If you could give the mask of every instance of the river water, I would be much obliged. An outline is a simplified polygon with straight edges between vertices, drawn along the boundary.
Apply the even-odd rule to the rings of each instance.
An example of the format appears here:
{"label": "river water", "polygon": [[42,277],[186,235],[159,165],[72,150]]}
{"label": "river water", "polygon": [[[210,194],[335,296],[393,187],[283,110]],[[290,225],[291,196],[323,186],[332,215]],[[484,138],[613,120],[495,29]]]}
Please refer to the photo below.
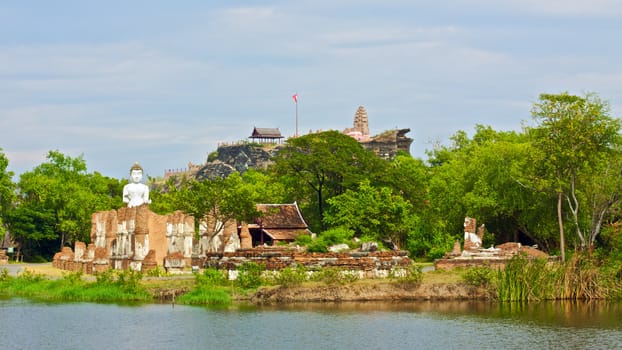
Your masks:
{"label": "river water", "polygon": [[168,304],[127,305],[80,303],[38,303],[23,299],[0,299],[0,349],[324,349],[606,349],[622,349],[622,304],[601,302],[585,303],[544,302],[528,304],[506,304],[482,302],[444,302],[301,304],[282,306],[236,306],[225,308],[194,307]]}

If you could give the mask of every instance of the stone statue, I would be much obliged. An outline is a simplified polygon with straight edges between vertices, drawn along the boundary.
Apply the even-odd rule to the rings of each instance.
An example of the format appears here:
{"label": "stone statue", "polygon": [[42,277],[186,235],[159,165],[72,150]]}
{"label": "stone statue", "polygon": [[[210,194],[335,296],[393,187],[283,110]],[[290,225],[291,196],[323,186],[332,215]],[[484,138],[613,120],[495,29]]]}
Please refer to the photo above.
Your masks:
{"label": "stone statue", "polygon": [[134,163],[130,170],[130,175],[131,183],[124,186],[123,191],[123,202],[127,203],[129,208],[136,207],[146,203],[146,204],[150,204],[149,193],[149,187],[141,182],[143,174],[143,169],[138,163]]}
{"label": "stone statue", "polygon": [[[476,250],[480,248],[482,244],[482,238],[476,232],[476,219],[468,217],[465,217],[464,226],[464,250],[468,251],[469,250]],[[483,230],[479,232],[483,235]]]}

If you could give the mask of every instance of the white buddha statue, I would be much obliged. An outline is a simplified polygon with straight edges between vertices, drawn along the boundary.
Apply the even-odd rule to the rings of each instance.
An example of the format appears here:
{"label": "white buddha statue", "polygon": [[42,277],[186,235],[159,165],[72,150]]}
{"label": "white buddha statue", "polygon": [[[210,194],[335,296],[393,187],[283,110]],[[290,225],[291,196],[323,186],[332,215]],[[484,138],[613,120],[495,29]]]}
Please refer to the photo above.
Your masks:
{"label": "white buddha statue", "polygon": [[141,166],[136,162],[130,169],[130,178],[131,182],[124,186],[123,191],[123,202],[128,204],[130,208],[139,206],[143,204],[148,204],[151,202],[149,198],[149,187],[141,182],[143,175],[143,170]]}

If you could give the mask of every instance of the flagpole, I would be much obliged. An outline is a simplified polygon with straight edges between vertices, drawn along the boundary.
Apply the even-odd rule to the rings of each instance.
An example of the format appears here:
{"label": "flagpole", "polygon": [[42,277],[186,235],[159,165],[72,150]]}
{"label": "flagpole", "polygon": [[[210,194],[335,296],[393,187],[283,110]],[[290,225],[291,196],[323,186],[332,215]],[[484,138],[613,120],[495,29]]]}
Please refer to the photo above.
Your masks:
{"label": "flagpole", "polygon": [[296,111],[296,122],[295,137],[298,137],[298,96],[297,91],[292,97],[293,101],[294,100],[296,107],[295,105]]}

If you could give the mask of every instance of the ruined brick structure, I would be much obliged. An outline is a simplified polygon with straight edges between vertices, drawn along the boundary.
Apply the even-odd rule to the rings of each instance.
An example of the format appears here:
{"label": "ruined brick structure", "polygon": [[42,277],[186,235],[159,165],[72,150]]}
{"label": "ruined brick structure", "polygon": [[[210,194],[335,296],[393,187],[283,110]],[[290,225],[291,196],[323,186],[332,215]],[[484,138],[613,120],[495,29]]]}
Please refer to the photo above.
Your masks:
{"label": "ruined brick structure", "polygon": [[311,271],[323,268],[335,267],[348,272],[357,274],[359,278],[382,278],[390,276],[390,274],[399,275],[405,271],[412,263],[407,251],[381,251],[369,252],[357,251],[338,253],[309,253],[288,247],[258,247],[251,249],[240,249],[235,252],[220,254],[208,253],[206,259],[193,262],[206,267],[211,267],[228,271],[230,278],[235,278],[239,266],[244,263],[251,262],[263,264],[267,270],[275,271],[286,267],[303,266]]}
{"label": "ruined brick structure", "polygon": [[8,260],[9,260],[5,250],[0,250],[0,265],[4,264],[8,264]]}
{"label": "ruined brick structure", "polygon": [[[92,217],[91,243],[76,242],[73,250],[67,246],[54,256],[54,266],[61,269],[91,274],[110,269],[130,269],[146,272],[160,265],[168,272],[190,271],[192,267],[212,267],[228,270],[231,277],[235,278],[238,266],[246,262],[262,263],[269,270],[278,270],[289,266],[302,265],[312,270],[324,267],[337,267],[356,274],[362,278],[387,277],[391,273],[399,275],[412,263],[406,251],[359,251],[336,253],[307,253],[301,248],[276,246],[276,242],[290,242],[301,234],[310,234],[296,204],[259,204],[258,209],[265,213],[260,223],[243,224],[239,227],[234,224],[227,224],[218,233],[210,232],[209,227],[215,227],[213,221],[201,222],[198,240],[194,239],[194,218],[178,211],[168,215],[159,215],[150,211],[147,205],[95,213]],[[265,235],[265,242],[258,238],[258,234]]]}
{"label": "ruined brick structure", "polygon": [[553,262],[559,258],[552,257],[534,247],[524,246],[520,243],[514,242],[508,242],[500,245],[483,248],[482,243],[485,228],[484,224],[476,229],[476,219],[470,217],[466,217],[464,223],[464,243],[463,250],[460,252],[460,242],[456,242],[452,251],[447,253],[444,258],[435,260],[435,269],[451,269],[459,267],[468,267],[487,266],[495,269],[504,267],[508,260],[517,255],[522,255],[530,259],[543,258]]}
{"label": "ruined brick structure", "polygon": [[183,214],[180,210],[168,215],[158,215],[149,210],[148,204],[132,208],[127,207],[116,210],[97,212],[92,215],[91,243],[76,242],[73,252],[68,246],[54,256],[53,265],[61,269],[91,273],[99,272],[109,269],[131,269],[145,272],[162,265],[168,271],[180,271],[191,266],[192,259],[205,255],[210,246],[220,248],[220,236],[236,234],[236,225],[225,225],[221,231],[211,235],[205,230],[200,231],[199,241],[194,238],[194,217]]}
{"label": "ruined brick structure", "polygon": [[242,247],[249,248],[258,245],[292,242],[299,234],[311,235],[296,203],[292,204],[257,204],[258,210],[264,213],[259,223],[243,224],[239,227],[232,220],[223,224],[210,217],[204,218],[199,226],[198,239],[195,238],[195,222],[193,217],[178,211],[168,215],[159,215],[150,211],[147,204],[131,208],[127,207],[116,210],[97,212],[92,215],[91,243],[76,242],[73,250],[67,246],[54,256],[54,266],[67,270],[95,273],[109,269],[129,269],[145,272],[162,265],[168,272],[179,272],[194,266],[203,266],[197,262],[204,261],[208,253],[221,254],[234,252]]}
{"label": "ruined brick structure", "polygon": [[369,130],[369,122],[367,112],[363,106],[359,106],[355,113],[353,127],[344,129],[343,133],[355,138],[364,148],[373,152],[378,156],[385,159],[393,159],[400,151],[410,155],[410,149],[413,139],[406,136],[410,129],[401,129],[389,130],[372,137]]}

